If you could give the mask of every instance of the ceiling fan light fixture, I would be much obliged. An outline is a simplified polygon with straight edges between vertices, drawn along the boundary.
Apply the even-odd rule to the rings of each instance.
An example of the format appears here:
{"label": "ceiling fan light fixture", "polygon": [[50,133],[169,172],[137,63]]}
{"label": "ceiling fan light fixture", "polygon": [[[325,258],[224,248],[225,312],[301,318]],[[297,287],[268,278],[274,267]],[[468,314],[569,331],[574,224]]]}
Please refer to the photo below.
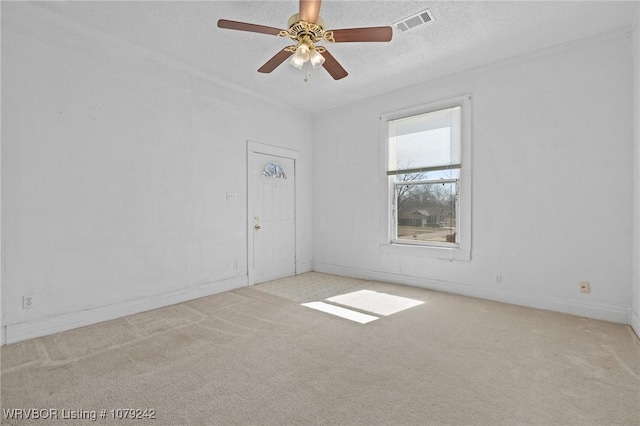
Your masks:
{"label": "ceiling fan light fixture", "polygon": [[315,68],[322,66],[325,61],[325,60],[324,56],[319,53],[316,49],[313,49],[309,54],[311,65]]}
{"label": "ceiling fan light fixture", "polygon": [[301,70],[302,70],[304,63],[304,62],[300,60],[294,55],[289,63],[295,67]]}
{"label": "ceiling fan light fixture", "polygon": [[305,62],[309,61],[310,56],[309,47],[305,43],[301,43],[297,48],[290,62],[290,64],[299,69],[303,69],[302,68]]}

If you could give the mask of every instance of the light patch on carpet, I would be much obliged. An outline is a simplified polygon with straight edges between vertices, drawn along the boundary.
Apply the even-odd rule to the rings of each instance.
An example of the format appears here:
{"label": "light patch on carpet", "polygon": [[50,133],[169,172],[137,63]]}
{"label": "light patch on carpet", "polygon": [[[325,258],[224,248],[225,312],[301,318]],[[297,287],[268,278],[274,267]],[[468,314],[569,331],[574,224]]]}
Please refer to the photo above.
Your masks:
{"label": "light patch on carpet", "polygon": [[344,308],[324,303],[325,302],[310,302],[308,303],[302,303],[302,306],[304,306],[324,312],[362,324],[365,324],[380,319],[374,316],[354,311]]}
{"label": "light patch on carpet", "polygon": [[424,303],[423,301],[367,290],[360,290],[354,292],[336,296],[325,299],[331,302],[380,315],[387,316],[410,308]]}

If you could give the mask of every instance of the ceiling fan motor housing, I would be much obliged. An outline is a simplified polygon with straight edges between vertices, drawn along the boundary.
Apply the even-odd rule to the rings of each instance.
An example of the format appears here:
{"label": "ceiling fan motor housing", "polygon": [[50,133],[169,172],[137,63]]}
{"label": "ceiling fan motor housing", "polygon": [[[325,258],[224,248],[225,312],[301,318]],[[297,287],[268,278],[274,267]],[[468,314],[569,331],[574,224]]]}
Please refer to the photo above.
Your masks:
{"label": "ceiling fan motor housing", "polygon": [[281,35],[287,36],[299,42],[303,40],[305,36],[308,36],[311,42],[315,43],[321,40],[331,41],[326,38],[329,32],[325,33],[324,28],[324,23],[322,19],[318,17],[317,23],[310,23],[299,20],[299,14],[295,14],[289,18],[288,25],[288,30]]}

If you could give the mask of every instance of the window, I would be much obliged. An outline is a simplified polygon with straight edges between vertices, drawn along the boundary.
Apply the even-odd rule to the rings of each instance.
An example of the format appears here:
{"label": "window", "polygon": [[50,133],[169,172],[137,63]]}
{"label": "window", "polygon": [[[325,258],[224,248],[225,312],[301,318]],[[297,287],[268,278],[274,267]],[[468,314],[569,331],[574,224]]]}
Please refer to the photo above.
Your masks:
{"label": "window", "polygon": [[389,115],[383,117],[385,170],[385,197],[386,223],[383,244],[419,247],[428,247],[440,249],[438,253],[443,256],[443,249],[450,249],[450,258],[461,259],[470,258],[470,95]]}
{"label": "window", "polygon": [[284,168],[280,164],[276,162],[268,162],[264,167],[262,172],[262,176],[267,177],[279,178],[283,179],[287,179],[286,172]]}

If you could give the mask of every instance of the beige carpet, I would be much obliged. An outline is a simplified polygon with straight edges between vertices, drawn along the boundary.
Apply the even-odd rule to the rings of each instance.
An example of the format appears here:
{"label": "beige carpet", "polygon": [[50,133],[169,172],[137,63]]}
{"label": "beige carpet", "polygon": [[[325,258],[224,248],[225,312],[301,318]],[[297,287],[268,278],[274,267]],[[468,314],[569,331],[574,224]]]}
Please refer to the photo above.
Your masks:
{"label": "beige carpet", "polygon": [[[640,424],[640,343],[628,326],[412,288],[313,273],[229,292],[77,330],[2,347],[1,403],[3,409],[28,408],[97,411],[98,420],[7,420],[3,412],[2,424],[108,424],[199,425],[266,424],[426,425],[433,424],[476,425],[553,424],[581,425]],[[324,298],[323,283],[347,291],[367,289],[425,301],[422,305],[362,325],[301,306],[293,297],[273,295],[298,279],[315,288]],[[154,409],[156,420],[112,420],[112,408]],[[103,408],[107,414],[104,420],[99,417]]]}

